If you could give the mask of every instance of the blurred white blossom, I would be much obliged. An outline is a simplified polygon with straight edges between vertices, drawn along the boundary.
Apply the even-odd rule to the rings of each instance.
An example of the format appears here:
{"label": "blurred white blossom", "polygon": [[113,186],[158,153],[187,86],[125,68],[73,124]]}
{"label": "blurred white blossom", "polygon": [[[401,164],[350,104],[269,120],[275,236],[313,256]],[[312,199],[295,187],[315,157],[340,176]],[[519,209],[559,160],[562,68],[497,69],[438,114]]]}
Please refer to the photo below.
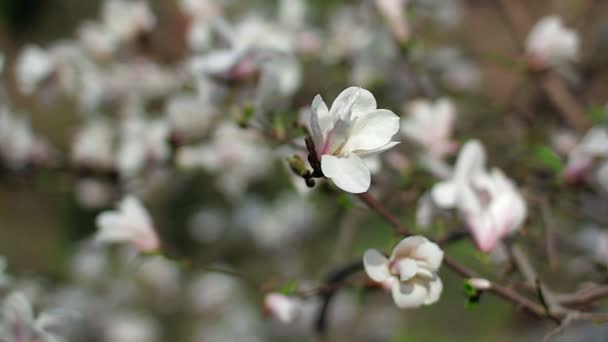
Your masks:
{"label": "blurred white blossom", "polygon": [[300,304],[298,300],[292,297],[287,296],[279,293],[267,293],[264,298],[264,308],[266,312],[283,323],[287,324],[291,323],[298,317]]}
{"label": "blurred white blossom", "polygon": [[491,251],[501,239],[519,229],[526,218],[527,210],[525,201],[511,180],[506,177],[500,169],[493,169],[488,173],[485,169],[485,150],[479,141],[473,140],[464,145],[460,152],[452,178],[435,185],[432,190],[433,199],[442,208],[457,208],[467,225],[479,249],[485,252]]}
{"label": "blurred white blossom", "polygon": [[133,39],[138,35],[152,30],[156,24],[156,18],[145,0],[105,0],[102,10],[102,15],[104,23],[113,35],[124,41],[129,41]]}
{"label": "blurred white blossom", "polygon": [[407,117],[401,120],[401,133],[407,138],[422,146],[431,155],[436,158],[441,158],[445,155],[454,151],[456,147],[456,143],[451,140],[456,116],[456,110],[453,102],[445,97],[434,102],[424,100],[417,100],[410,103],[407,107]]}
{"label": "blurred white blossom", "polygon": [[48,342],[62,341],[62,337],[51,331],[64,324],[69,317],[65,314],[57,312],[42,312],[36,317],[30,300],[22,292],[14,291],[7,295],[2,304],[2,316],[0,324],[0,340],[13,342],[31,342],[35,341]]}
{"label": "blurred white blossom", "polygon": [[39,85],[49,77],[50,77],[54,70],[55,66],[55,61],[47,51],[40,47],[35,45],[27,45],[19,56],[16,64],[15,75],[18,87],[23,94],[30,95],[36,91]]}
{"label": "blurred white blossom", "polygon": [[96,222],[98,231],[95,237],[96,241],[104,243],[115,243],[119,242],[126,243],[130,243],[137,247],[140,251],[147,252],[152,252],[157,251],[160,247],[160,241],[155,230],[150,216],[139,200],[135,196],[127,195],[118,205],[117,210],[102,212],[97,218]]}
{"label": "blurred white blossom", "polygon": [[526,41],[526,46],[528,57],[532,66],[536,68],[542,68],[556,66],[569,62],[575,61],[578,57],[579,53],[579,36],[575,31],[565,27],[560,16],[555,15],[542,17],[531,30]]}

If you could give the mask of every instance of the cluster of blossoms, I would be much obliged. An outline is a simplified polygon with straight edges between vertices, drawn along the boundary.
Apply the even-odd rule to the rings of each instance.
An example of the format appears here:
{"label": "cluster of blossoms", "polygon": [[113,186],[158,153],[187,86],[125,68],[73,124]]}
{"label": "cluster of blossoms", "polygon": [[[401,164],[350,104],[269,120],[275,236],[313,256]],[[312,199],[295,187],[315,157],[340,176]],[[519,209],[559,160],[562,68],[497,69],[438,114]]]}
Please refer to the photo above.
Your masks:
{"label": "cluster of blossoms", "polygon": [[[442,86],[455,92],[475,89],[480,83],[480,70],[457,49],[447,46],[426,50],[410,46],[417,20],[434,19],[449,27],[460,20],[458,6],[436,1],[377,0],[360,6],[338,5],[327,28],[310,27],[306,0],[281,0],[276,15],[233,14],[233,3],[216,0],[179,0],[175,21],[180,23],[181,45],[156,47],[151,39],[162,22],[145,0],[104,0],[99,19],[85,21],[72,38],[48,46],[26,45],[14,63],[17,90],[28,99],[47,100],[65,96],[76,102],[82,123],[71,139],[70,158],[59,158],[60,152],[33,132],[26,115],[16,115],[7,100],[0,109],[0,162],[12,171],[46,166],[68,172],[76,178],[75,195],[80,205],[96,211],[96,232],[78,244],[70,275],[78,285],[49,291],[44,307],[66,308],[66,312],[43,311],[36,316],[33,308],[42,303],[13,287],[2,303],[0,340],[25,342],[58,340],[54,329],[77,311],[81,328],[70,333],[89,340],[155,342],[168,338],[158,318],[145,314],[141,302],[150,301],[154,309],[167,315],[191,314],[192,341],[268,340],[255,305],[247,297],[249,279],[228,265],[212,263],[193,273],[190,263],[173,256],[172,240],[182,232],[144,207],[156,194],[178,189],[179,226],[188,226],[189,241],[212,248],[220,240],[230,244],[229,259],[248,258],[251,245],[276,259],[268,268],[284,270],[290,277],[306,267],[286,258],[315,237],[322,215],[311,199],[318,193],[342,191],[365,200],[389,172],[408,173],[416,162],[438,181],[419,192],[418,226],[428,226],[436,215],[450,215],[452,209],[466,226],[477,248],[484,253],[495,251],[502,241],[522,228],[528,214],[527,204],[514,181],[498,168],[486,169],[486,150],[478,139],[461,144],[453,137],[458,123],[456,97],[420,97],[426,75],[418,80],[398,66],[406,49],[416,67],[437,74]],[[362,267],[374,286],[389,291],[398,309],[413,309],[439,302],[444,286],[439,274],[445,256],[439,241],[410,233],[394,246],[389,257],[373,248],[362,255]],[[526,56],[531,69],[561,68],[578,59],[579,39],[575,32],[564,27],[559,16],[543,17],[531,31],[526,44]],[[280,292],[272,286],[254,286],[266,313],[286,324],[311,321],[324,304],[307,299],[327,289],[316,283]],[[564,178],[572,183],[594,174],[596,180],[608,190],[608,130],[595,126],[570,150]],[[330,106],[314,91],[305,86],[304,63],[311,59],[333,69],[348,66],[348,84],[355,84],[338,93]],[[381,85],[403,90],[398,105],[403,105],[402,116],[382,107],[369,89],[378,89],[378,75],[388,75]],[[491,289],[491,283],[483,278],[468,280],[478,291]],[[604,239],[595,250],[598,259],[606,260]],[[301,186],[314,187],[319,179],[322,190],[312,195]],[[295,179],[297,192],[291,193],[280,187],[282,182],[291,185]],[[154,54],[166,48],[173,57],[154,59]],[[192,205],[198,198],[198,190],[205,191],[205,203]],[[311,103],[294,112],[292,103]],[[409,9],[422,13],[419,18],[406,15]],[[377,92],[379,102],[390,101],[384,94]],[[214,324],[198,324],[210,315]],[[459,150],[454,167],[448,159]],[[262,187],[265,196],[251,195]],[[0,287],[7,280],[0,273]]]}

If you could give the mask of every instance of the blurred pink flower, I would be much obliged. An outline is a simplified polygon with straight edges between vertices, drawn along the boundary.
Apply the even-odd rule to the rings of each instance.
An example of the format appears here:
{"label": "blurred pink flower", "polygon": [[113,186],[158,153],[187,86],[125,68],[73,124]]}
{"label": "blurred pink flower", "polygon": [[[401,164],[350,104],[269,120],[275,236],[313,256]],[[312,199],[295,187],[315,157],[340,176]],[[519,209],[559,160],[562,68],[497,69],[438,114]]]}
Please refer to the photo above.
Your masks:
{"label": "blurred pink flower", "polygon": [[95,237],[96,241],[104,243],[114,243],[119,242],[126,243],[130,243],[137,247],[140,251],[147,252],[153,252],[159,250],[160,246],[160,241],[155,231],[151,218],[139,199],[131,195],[127,195],[118,205],[118,210],[114,211],[107,211],[100,214],[97,218],[96,222],[99,229]]}
{"label": "blurred pink flower", "polygon": [[568,62],[575,61],[578,57],[580,48],[578,34],[573,30],[566,28],[563,24],[561,17],[554,15],[542,17],[535,25],[530,32],[526,42],[526,48],[529,60],[532,67],[540,69],[559,65]]}

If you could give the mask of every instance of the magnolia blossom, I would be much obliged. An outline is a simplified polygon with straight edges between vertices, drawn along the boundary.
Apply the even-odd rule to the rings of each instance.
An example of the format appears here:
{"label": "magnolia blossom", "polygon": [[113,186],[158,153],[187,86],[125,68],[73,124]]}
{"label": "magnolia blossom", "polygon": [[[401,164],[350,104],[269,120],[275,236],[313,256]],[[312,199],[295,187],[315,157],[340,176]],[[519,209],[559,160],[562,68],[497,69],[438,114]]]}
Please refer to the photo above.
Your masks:
{"label": "magnolia blossom", "polygon": [[217,126],[213,134],[211,142],[194,146],[183,147],[178,150],[176,159],[179,166],[185,168],[203,168],[218,174],[217,181],[218,188],[228,195],[237,197],[245,192],[249,183],[262,178],[270,172],[272,164],[272,154],[270,149],[262,143],[261,138],[255,131],[244,131],[232,122],[224,122]]}
{"label": "magnolia blossom", "polygon": [[299,301],[294,298],[286,296],[282,294],[278,293],[268,293],[264,299],[264,307],[266,311],[271,315],[280,321],[287,324],[292,323],[297,317],[299,313]]}
{"label": "magnolia blossom", "polygon": [[569,152],[567,166],[565,170],[565,179],[569,182],[576,182],[589,171],[593,167],[596,160],[601,158],[606,159],[608,158],[608,129],[600,127],[592,127],[585,135],[575,147]]}
{"label": "magnolia blossom", "polygon": [[80,41],[87,50],[96,58],[104,60],[110,57],[114,52],[118,44],[116,36],[105,26],[99,22],[87,21],[82,24],[78,30],[78,36]]}
{"label": "magnolia blossom", "polygon": [[152,252],[160,249],[160,241],[155,231],[152,220],[148,213],[141,203],[138,198],[128,194],[118,205],[118,209],[114,211],[107,211],[100,214],[97,218],[96,222],[98,231],[95,237],[96,241],[106,243],[124,242],[133,244],[140,250],[144,252]]}
{"label": "magnolia blossom", "polygon": [[442,280],[438,277],[437,272],[442,262],[444,253],[438,245],[421,236],[412,236],[404,239],[394,248],[389,259],[376,250],[372,249],[366,251],[363,260],[366,272],[370,278],[383,284],[386,288],[391,290],[393,298],[397,306],[401,308],[414,308],[435,303],[440,297],[443,287]]}
{"label": "magnolia blossom", "polygon": [[177,94],[168,100],[165,111],[167,114],[172,131],[185,138],[198,137],[206,133],[213,121],[219,113],[213,104],[204,96],[193,94]]}
{"label": "magnolia blossom", "polygon": [[104,341],[126,341],[149,342],[159,342],[161,333],[159,325],[157,321],[150,317],[135,313],[125,312],[119,312],[119,313],[111,315],[105,323],[104,331]]}
{"label": "magnolia blossom", "polygon": [[138,173],[145,166],[147,162],[160,163],[164,162],[169,158],[170,154],[169,138],[170,132],[169,123],[162,119],[148,120],[139,115],[130,115],[123,123],[121,144],[119,148],[116,162],[118,168],[122,175],[128,176],[132,176]]}
{"label": "magnolia blossom", "polygon": [[442,208],[457,208],[466,222],[479,249],[485,252],[491,251],[503,237],[518,230],[525,219],[527,211],[526,204],[513,183],[499,169],[493,169],[489,173],[485,171],[485,151],[480,142],[474,140],[467,143],[460,152],[452,178],[435,185],[432,190],[433,200]]}
{"label": "magnolia blossom", "polygon": [[40,47],[33,45],[28,45],[23,51],[18,58],[16,65],[15,75],[19,89],[24,94],[29,95],[35,92],[38,86],[51,75],[55,67],[55,62],[49,53]]}
{"label": "magnolia blossom", "polygon": [[78,133],[73,144],[72,153],[72,159],[79,164],[94,168],[107,169],[113,166],[114,162],[114,153],[112,144],[114,134],[111,126],[106,121],[99,119],[94,119],[87,123]]}
{"label": "magnolia blossom", "polygon": [[104,23],[114,36],[118,37],[121,40],[130,40],[134,38],[139,34],[152,30],[156,24],[156,18],[150,9],[146,1],[140,0],[106,0],[102,12]]}
{"label": "magnolia blossom", "polygon": [[408,0],[375,0],[376,5],[381,13],[386,19],[390,25],[394,35],[399,42],[404,43],[409,39],[409,31],[405,15],[405,8]]}
{"label": "magnolia blossom", "polygon": [[180,7],[183,13],[191,17],[192,21],[188,29],[188,42],[191,49],[196,50],[204,50],[210,46],[212,35],[212,25],[214,21],[222,12],[222,7],[216,0],[180,0]]}
{"label": "magnolia blossom", "polygon": [[[229,80],[239,80],[246,79],[258,73],[263,61],[271,62],[271,67],[276,59],[280,62],[283,57],[289,60],[295,49],[292,37],[277,24],[255,16],[250,16],[233,27],[222,22],[218,23],[220,30],[230,47],[213,50],[206,54],[194,57],[190,63],[193,73],[197,75],[201,74]],[[277,66],[280,71],[279,76],[285,75],[288,80],[282,82],[289,83],[294,78],[293,73],[299,74],[299,65],[283,62]]]}
{"label": "magnolia blossom", "polygon": [[63,323],[67,316],[57,313],[43,312],[37,317],[35,317],[31,302],[23,293],[15,291],[8,294],[2,305],[2,318],[0,322],[0,341],[29,342],[39,341],[42,342],[51,342],[58,341],[61,337],[50,331]]}
{"label": "magnolia blossom", "polygon": [[325,176],[331,179],[342,190],[353,193],[363,193],[369,189],[371,181],[371,174],[363,159],[377,154],[394,146],[399,143],[392,141],[393,136],[399,131],[399,117],[389,110],[383,109],[378,109],[374,96],[367,90],[356,87],[350,87],[342,92],[334,101],[330,110],[319,94],[313,99],[310,125],[317,156],[321,162],[321,168]]}
{"label": "magnolia blossom", "polygon": [[456,147],[456,143],[450,140],[452,134],[456,113],[454,105],[449,99],[443,98],[433,103],[426,100],[417,100],[408,105],[407,111],[409,115],[401,121],[401,133],[407,138],[419,144],[423,147],[433,156],[437,158],[442,158],[445,154],[453,152]]}
{"label": "magnolia blossom", "polygon": [[538,21],[529,34],[526,43],[527,54],[533,67],[542,68],[559,65],[565,62],[574,61],[578,58],[579,50],[579,38],[577,33],[573,30],[566,28],[563,24],[561,17],[554,15],[544,17]]}
{"label": "magnolia blossom", "polygon": [[10,167],[19,168],[26,166],[29,162],[44,159],[49,152],[49,148],[46,143],[34,135],[32,131],[31,126],[27,118],[12,115],[8,108],[0,108],[0,158],[4,159]]}

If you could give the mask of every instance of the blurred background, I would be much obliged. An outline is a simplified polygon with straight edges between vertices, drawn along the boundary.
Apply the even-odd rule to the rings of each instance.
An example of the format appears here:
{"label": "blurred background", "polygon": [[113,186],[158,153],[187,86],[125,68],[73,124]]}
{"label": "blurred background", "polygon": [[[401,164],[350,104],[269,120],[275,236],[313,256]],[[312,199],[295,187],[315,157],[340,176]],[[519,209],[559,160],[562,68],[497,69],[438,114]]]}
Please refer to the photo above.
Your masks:
{"label": "blurred background", "polygon": [[[603,231],[608,221],[607,194],[589,185],[569,186],[559,181],[559,167],[568,157],[556,153],[557,167],[537,152],[539,146],[551,148],[555,133],[566,131],[580,137],[559,114],[535,76],[521,71],[522,46],[497,0],[410,0],[406,11],[412,38],[407,45],[396,44],[372,1],[305,0],[304,28],[317,45],[314,52],[296,52],[302,79],[296,89],[283,99],[278,89],[270,89],[269,125],[272,138],[259,134],[234,145],[231,131],[218,137],[222,119],[237,127],[242,114],[263,95],[248,85],[219,90],[223,100],[216,104],[216,123],[197,140],[218,151],[257,146],[243,153],[254,159],[243,167],[251,172],[237,172],[234,162],[219,167],[181,168],[174,159],[115,182],[114,175],[102,185],[87,183],[88,173],[66,171],[62,166],[70,157],[76,135],[91,116],[80,104],[80,87],[67,96],[51,88],[27,95],[19,90],[16,70],[20,54],[32,43],[46,49],[63,42],[77,41],[82,23],[99,20],[105,1],[53,0],[0,0],[0,50],[5,59],[2,80],[5,93],[3,102],[29,119],[34,134],[43,137],[61,162],[12,168],[4,164],[0,170],[0,255],[6,256],[8,272],[34,300],[36,309],[67,306],[86,312],[84,324],[70,338],[76,341],[308,341],[314,337],[313,323],[319,305],[317,297],[306,301],[304,318],[297,324],[285,325],[267,318],[262,307],[263,291],[318,285],[329,271],[359,259],[368,247],[388,251],[397,240],[390,226],[356,199],[320,181],[311,193],[301,193],[305,181],[293,176],[283,159],[294,153],[288,141],[296,141],[301,146],[304,134],[293,127],[317,93],[329,104],[346,86],[361,85],[375,93],[379,105],[405,117],[405,104],[417,98],[451,97],[458,111],[454,135],[460,143],[474,137],[483,141],[488,151],[489,164],[502,168],[526,192],[529,206],[529,219],[518,238],[545,280],[559,291],[574,291],[581,280],[602,283],[607,274],[602,262],[583,270],[576,261],[594,254],[576,242],[586,226]],[[472,308],[466,305],[462,280],[443,268],[444,293],[438,304],[410,311],[398,310],[386,293],[354,287],[341,290],[331,309],[327,341],[490,341],[537,340],[553,325],[526,314],[512,305],[488,295]],[[518,1],[531,23],[548,14],[557,14],[581,36],[579,63],[566,73],[573,92],[594,124],[605,124],[608,87],[608,2],[589,0]],[[192,47],[188,37],[189,15],[174,0],[149,0],[156,23],[138,42],[121,45],[111,58],[95,62],[102,68],[132,60],[149,60],[177,78],[190,58],[227,45],[216,41],[201,49]],[[143,200],[163,241],[167,256],[135,259],[121,247],[102,249],[87,247],[96,229],[95,216],[113,207],[124,193],[135,193]],[[413,146],[399,146],[400,155],[382,159],[383,172],[374,175],[373,191],[405,223],[416,226],[417,200],[438,180],[415,161]],[[223,16],[231,26],[255,15],[281,33],[293,30],[280,21],[281,8],[297,5],[270,0],[226,1],[221,2]],[[518,280],[501,256],[480,254],[466,238],[449,246],[446,251],[490,279]],[[187,77],[179,86],[143,101],[147,118],[162,118],[173,94],[192,91],[201,85]],[[548,203],[559,251],[552,267],[546,267],[544,206],[536,203]],[[600,325],[582,324],[555,340],[601,341],[607,330]],[[457,221],[448,214],[422,233],[437,237],[445,235]],[[104,103],[92,111],[117,122],[125,106]],[[158,79],[142,77],[134,83],[164,82],[160,72]],[[336,26],[350,20],[354,23],[350,31]]]}

